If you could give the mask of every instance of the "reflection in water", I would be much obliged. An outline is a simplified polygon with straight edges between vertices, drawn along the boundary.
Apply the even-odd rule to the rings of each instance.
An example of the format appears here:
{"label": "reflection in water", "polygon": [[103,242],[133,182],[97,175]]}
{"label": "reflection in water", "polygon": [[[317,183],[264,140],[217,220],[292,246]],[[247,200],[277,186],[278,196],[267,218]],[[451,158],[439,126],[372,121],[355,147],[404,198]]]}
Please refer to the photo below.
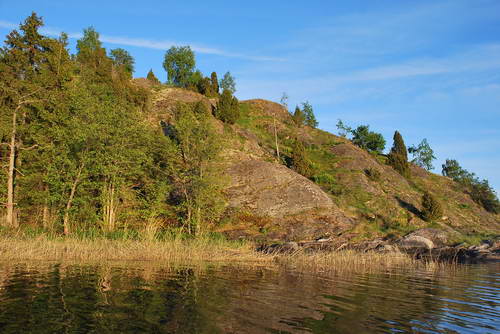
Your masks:
{"label": "reflection in water", "polygon": [[393,270],[376,273],[343,274],[321,277],[265,268],[250,268],[226,266],[198,267],[172,267],[150,264],[127,263],[102,265],[26,264],[9,265],[0,263],[0,333],[348,333],[385,332],[494,333],[500,318],[500,266],[496,264],[487,266],[473,266],[438,272]]}

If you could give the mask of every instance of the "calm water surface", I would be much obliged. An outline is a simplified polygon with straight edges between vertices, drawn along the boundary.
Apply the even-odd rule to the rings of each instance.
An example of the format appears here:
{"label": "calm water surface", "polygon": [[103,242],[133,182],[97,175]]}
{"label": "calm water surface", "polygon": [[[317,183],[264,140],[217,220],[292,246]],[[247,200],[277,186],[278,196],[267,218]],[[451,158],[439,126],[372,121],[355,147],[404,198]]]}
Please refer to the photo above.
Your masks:
{"label": "calm water surface", "polygon": [[301,274],[291,271],[281,271],[271,268],[244,268],[231,266],[209,265],[202,268],[185,266],[171,267],[158,264],[128,263],[99,265],[31,264],[0,264],[0,333],[424,333],[500,333],[500,264],[468,266],[445,271],[410,270],[394,270],[375,273],[342,273],[326,275]]}

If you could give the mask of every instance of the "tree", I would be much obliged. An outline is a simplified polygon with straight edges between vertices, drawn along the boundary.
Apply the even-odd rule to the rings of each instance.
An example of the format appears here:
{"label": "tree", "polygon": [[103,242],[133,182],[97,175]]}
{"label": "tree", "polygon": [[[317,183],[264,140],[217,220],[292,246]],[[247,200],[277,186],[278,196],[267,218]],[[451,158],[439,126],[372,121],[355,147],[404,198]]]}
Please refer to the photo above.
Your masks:
{"label": "tree", "polygon": [[490,186],[488,181],[484,179],[482,181],[473,173],[461,167],[457,161],[453,159],[446,159],[446,163],[442,165],[442,175],[449,177],[462,186],[465,192],[469,194],[474,201],[480,205],[486,210],[493,213],[500,213],[500,202],[494,190]]}
{"label": "tree", "polygon": [[227,72],[226,72],[220,82],[220,87],[223,91],[226,90],[230,92],[232,94],[234,94],[236,90],[235,85],[235,80],[234,78],[229,71]]}
{"label": "tree", "polygon": [[212,72],[211,75],[210,79],[211,83],[212,90],[217,96],[219,93],[219,84],[216,72]]}
{"label": "tree", "polygon": [[163,66],[167,73],[169,83],[179,87],[187,87],[190,78],[194,70],[195,66],[195,57],[193,52],[189,46],[179,46],[181,47],[172,46],[165,54],[164,59]]}
{"label": "tree", "polygon": [[25,144],[30,141],[31,134],[27,125],[29,121],[38,111],[46,89],[44,81],[51,76],[43,75],[49,51],[47,50],[48,42],[46,38],[39,34],[38,30],[43,24],[43,20],[33,12],[20,26],[20,32],[14,30],[7,37],[5,47],[1,48],[0,77],[0,115],[6,127],[2,127],[2,138],[8,138],[6,145],[8,149],[7,177],[6,188],[7,197],[5,202],[6,210],[5,222],[7,226],[18,227],[16,199],[18,193],[17,178],[23,160],[20,154],[25,148]]}
{"label": "tree", "polygon": [[414,145],[408,148],[408,152],[412,154],[413,158],[411,162],[429,171],[435,168],[432,164],[432,161],[436,159],[433,151],[425,138],[424,138],[418,146]]}
{"label": "tree", "polygon": [[289,97],[287,93],[285,92],[284,91],[280,99],[280,104],[286,109],[288,109],[288,103]]}
{"label": "tree", "polygon": [[159,85],[160,83],[160,82],[153,72],[151,68],[147,75],[147,79],[153,84],[155,85]]}
{"label": "tree", "polygon": [[398,131],[395,132],[393,139],[393,146],[388,156],[388,164],[390,165],[403,176],[407,178],[411,176],[410,168],[408,163],[407,150],[402,137]]}
{"label": "tree", "polygon": [[318,125],[318,123],[313,112],[313,109],[311,105],[307,100],[306,102],[302,103],[302,109],[305,116],[305,124],[311,127],[316,128]]}
{"label": "tree", "polygon": [[134,71],[134,67],[135,61],[133,57],[131,56],[129,52],[121,48],[116,48],[118,49],[112,49],[110,52],[110,57],[113,61],[113,63],[115,66],[123,68],[129,75],[131,78]]}
{"label": "tree", "polygon": [[291,168],[293,169],[298,173],[306,177],[311,177],[311,167],[309,161],[307,160],[305,148],[303,144],[300,140],[296,139],[293,144],[292,148],[291,157]]}
{"label": "tree", "polygon": [[443,215],[443,209],[440,203],[433,195],[428,192],[425,192],[422,197],[422,218],[426,221],[431,222],[440,219]]}
{"label": "tree", "polygon": [[442,165],[442,175],[452,178],[455,181],[463,183],[468,183],[475,178],[475,174],[471,173],[464,169],[460,166],[457,160],[451,159],[446,159],[445,164]]}
{"label": "tree", "polygon": [[370,152],[375,152],[380,154],[384,150],[386,142],[382,135],[378,133],[370,131],[368,125],[359,125],[355,130],[351,130],[352,136],[352,142],[357,146]]}
{"label": "tree", "polygon": [[173,192],[171,196],[174,200],[178,211],[182,216],[184,224],[190,233],[197,234],[203,232],[204,228],[208,223],[217,221],[224,207],[221,178],[218,170],[213,163],[217,158],[221,150],[220,139],[211,124],[209,114],[200,112],[195,113],[190,107],[183,105],[178,105],[175,112],[175,131],[177,151],[172,169],[174,185]]}
{"label": "tree", "polygon": [[350,127],[344,124],[342,120],[340,119],[338,119],[336,126],[339,131],[339,135],[344,138],[347,137],[348,134],[352,134],[353,133],[353,129]]}
{"label": "tree", "polygon": [[231,91],[225,89],[222,94],[217,104],[215,112],[215,117],[221,120],[226,123],[233,124],[238,120],[240,115],[239,111],[239,107],[238,100],[232,95]]}
{"label": "tree", "polygon": [[293,120],[298,127],[300,127],[304,125],[305,120],[305,116],[302,110],[297,106],[296,107],[294,113],[292,117]]}

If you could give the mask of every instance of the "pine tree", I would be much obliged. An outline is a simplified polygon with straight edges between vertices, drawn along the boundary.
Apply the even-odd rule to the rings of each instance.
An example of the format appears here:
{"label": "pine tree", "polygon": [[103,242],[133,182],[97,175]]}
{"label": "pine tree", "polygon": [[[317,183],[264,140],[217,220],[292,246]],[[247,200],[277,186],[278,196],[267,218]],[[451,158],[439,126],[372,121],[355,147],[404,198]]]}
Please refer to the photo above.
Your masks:
{"label": "pine tree", "polygon": [[440,219],[443,215],[443,209],[440,203],[433,195],[428,192],[425,192],[422,197],[422,218],[426,221],[431,222]]}
{"label": "pine tree", "polygon": [[147,75],[147,79],[154,85],[158,85],[161,84],[161,83],[157,77],[155,75],[152,70],[151,68]]}
{"label": "pine tree", "polygon": [[408,161],[407,150],[402,137],[398,131],[395,132],[393,139],[394,140],[393,145],[389,154],[388,155],[388,164],[390,165],[403,176],[407,178],[411,177],[410,167]]}
{"label": "pine tree", "polygon": [[294,113],[292,117],[293,120],[298,127],[302,127],[304,124],[305,120],[305,116],[302,110],[297,106],[296,107]]}

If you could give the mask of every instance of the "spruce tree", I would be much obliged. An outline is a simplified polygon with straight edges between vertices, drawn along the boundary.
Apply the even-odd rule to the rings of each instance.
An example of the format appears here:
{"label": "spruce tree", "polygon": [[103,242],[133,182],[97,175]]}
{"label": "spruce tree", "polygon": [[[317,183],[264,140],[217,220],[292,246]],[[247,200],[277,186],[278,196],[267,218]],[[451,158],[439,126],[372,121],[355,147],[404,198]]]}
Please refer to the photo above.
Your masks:
{"label": "spruce tree", "polygon": [[394,140],[392,149],[388,155],[388,164],[390,165],[403,176],[407,178],[411,177],[410,167],[408,161],[407,150],[402,137],[398,131],[395,131],[393,139]]}
{"label": "spruce tree", "polygon": [[152,70],[151,68],[147,75],[147,79],[154,85],[159,85],[160,83],[159,79],[156,77]]}
{"label": "spruce tree", "polygon": [[232,95],[231,91],[225,89],[222,94],[217,104],[217,107],[215,113],[215,117],[221,120],[226,123],[233,124],[238,120],[240,115],[239,111],[239,107],[238,100]]}
{"label": "spruce tree", "polygon": [[210,80],[211,80],[212,91],[217,95],[219,94],[219,84],[216,72],[213,72],[212,71]]}
{"label": "spruce tree", "polygon": [[294,113],[292,117],[293,120],[298,127],[302,127],[304,124],[305,120],[305,116],[302,110],[297,106],[296,107]]}
{"label": "spruce tree", "polygon": [[431,222],[440,219],[443,215],[443,209],[440,203],[433,195],[428,192],[425,192],[422,197],[422,218],[426,221]]}

